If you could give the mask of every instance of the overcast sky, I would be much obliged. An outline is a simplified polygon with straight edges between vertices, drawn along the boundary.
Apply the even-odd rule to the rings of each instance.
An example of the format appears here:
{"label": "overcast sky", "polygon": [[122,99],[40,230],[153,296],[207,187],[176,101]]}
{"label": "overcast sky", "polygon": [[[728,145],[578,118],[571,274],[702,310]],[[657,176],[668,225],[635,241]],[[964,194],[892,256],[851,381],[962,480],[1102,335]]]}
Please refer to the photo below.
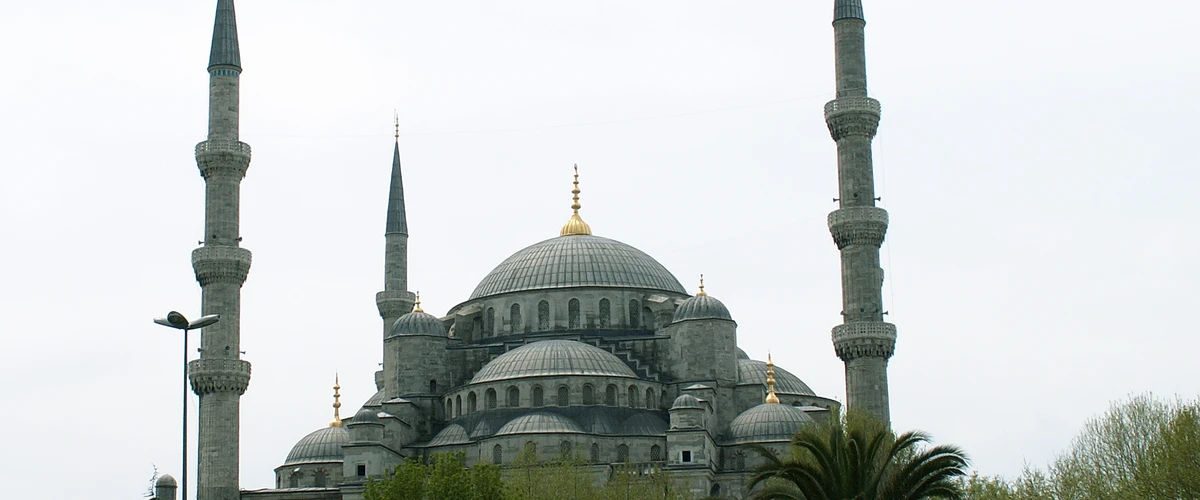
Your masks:
{"label": "overcast sky", "polygon": [[[843,366],[833,353],[829,329],[840,321],[839,256],[824,223],[837,191],[835,149],[823,122],[822,105],[834,95],[831,1],[716,1],[430,2],[244,0],[237,3],[243,66],[241,131],[255,154],[242,188],[241,233],[255,260],[243,294],[242,346],[255,371],[241,407],[241,484],[245,488],[273,487],[273,472],[297,440],[330,421],[333,374],[340,371],[345,416],[372,394],[382,346],[374,295],[382,286],[384,220],[392,146],[392,111],[398,109],[410,232],[409,285],[422,293],[426,310],[440,314],[461,301],[497,263],[529,244],[554,236],[569,215],[571,164],[580,164],[584,216],[596,234],[632,244],[658,259],[692,290],[699,273],[737,319],[739,343],[756,360],[768,354],[823,395],[844,401]],[[1193,397],[1200,393],[1196,197],[1200,3],[1184,0],[1154,2],[867,0],[869,90],[885,109],[875,146],[876,185],[892,220],[883,254],[885,307],[900,333],[890,372],[893,423],[966,448],[982,473],[1010,475],[1052,459],[1091,416],[1136,391]],[[179,477],[180,338],[150,321],[172,309],[198,316],[201,298],[188,258],[202,235],[204,186],[191,153],[207,129],[207,61],[215,1],[15,2],[0,19],[0,148],[4,153],[0,193],[1,378],[6,389],[0,468],[7,497],[138,499],[155,465]]]}

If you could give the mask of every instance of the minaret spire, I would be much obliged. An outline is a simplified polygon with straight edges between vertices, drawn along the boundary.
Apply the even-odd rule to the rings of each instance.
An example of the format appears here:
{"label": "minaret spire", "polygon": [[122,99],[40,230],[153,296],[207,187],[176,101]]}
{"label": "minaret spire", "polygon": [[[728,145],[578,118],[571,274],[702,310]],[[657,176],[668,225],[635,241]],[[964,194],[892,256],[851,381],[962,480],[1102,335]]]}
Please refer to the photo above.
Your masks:
{"label": "minaret spire", "polygon": [[385,234],[397,234],[408,235],[402,174],[398,141],[399,133],[399,120],[397,115],[395,119],[395,142],[393,155]]}
{"label": "minaret spire", "polygon": [[837,148],[840,207],[828,215],[828,226],[841,255],[843,324],[833,327],[832,338],[836,352],[845,364],[848,409],[872,415],[886,424],[890,423],[890,415],[887,364],[894,351],[896,336],[895,325],[883,321],[882,287],[883,271],[880,266],[880,247],[885,237],[889,221],[887,210],[874,206],[877,200],[873,177],[872,140],[877,131],[880,117],[880,103],[867,95],[864,31],[865,21],[861,0],[835,0],[833,28],[835,32],[836,99],[824,105],[826,122]]}
{"label": "minaret spire", "polygon": [[240,51],[239,47],[234,4],[233,0],[218,0],[208,70],[212,70],[216,67],[224,66],[241,71]]}
{"label": "minaret spire", "polygon": [[384,352],[382,373],[377,373],[377,388],[385,390],[389,398],[399,396],[398,375],[395,371],[401,353],[397,350],[389,347],[387,339],[392,326],[401,316],[412,311],[415,301],[415,295],[407,289],[407,249],[408,233],[399,147],[399,114],[394,112],[394,144],[385,230],[384,289],[376,294],[376,305],[383,321]]}

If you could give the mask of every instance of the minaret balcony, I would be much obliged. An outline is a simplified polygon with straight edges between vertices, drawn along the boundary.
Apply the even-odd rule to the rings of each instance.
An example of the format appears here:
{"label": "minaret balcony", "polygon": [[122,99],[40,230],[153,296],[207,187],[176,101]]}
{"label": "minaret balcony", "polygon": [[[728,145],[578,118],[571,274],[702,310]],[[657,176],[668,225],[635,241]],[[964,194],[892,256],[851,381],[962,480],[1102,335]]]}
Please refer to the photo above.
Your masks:
{"label": "minaret balcony", "polygon": [[897,336],[896,328],[894,324],[884,322],[864,321],[856,321],[835,326],[832,330],[832,338],[837,354],[841,359],[846,360],[864,357],[876,357],[889,358],[893,355]]}
{"label": "minaret balcony", "polygon": [[195,155],[199,157],[204,154],[217,153],[229,153],[241,155],[249,158],[251,155],[251,146],[241,141],[221,139],[202,141],[195,146]]}
{"label": "minaret balcony", "polygon": [[252,255],[250,251],[244,248],[228,246],[204,246],[194,250],[192,254],[192,265],[198,282],[203,286],[211,283],[226,282],[241,285],[245,280],[252,262]]}
{"label": "minaret balcony", "polygon": [[[387,290],[376,293],[376,299],[377,307],[382,318],[397,318],[412,311],[415,303],[415,294],[409,291],[391,290]],[[390,329],[391,325],[385,325]]]}
{"label": "minaret balcony", "polygon": [[874,137],[878,127],[881,113],[881,107],[878,100],[867,97],[844,97],[827,102],[824,109],[825,118],[832,137],[835,141],[847,136],[862,136],[870,138]]}
{"label": "minaret balcony", "polygon": [[198,143],[195,147],[195,157],[202,176],[206,179],[215,176],[231,176],[241,179],[248,168],[251,158],[251,148],[248,144],[235,140],[215,139]]}
{"label": "minaret balcony", "polygon": [[881,106],[878,100],[868,97],[844,97],[827,102],[824,108],[824,113],[827,119],[831,116],[839,114],[852,112],[859,113],[870,113],[879,116],[881,112]]}
{"label": "minaret balcony", "polygon": [[887,211],[878,207],[864,206],[841,208],[830,213],[827,218],[829,230],[839,250],[851,245],[867,245],[878,247],[883,243],[889,223],[889,217]]}
{"label": "minaret balcony", "polygon": [[251,364],[245,360],[237,359],[224,359],[202,358],[188,362],[188,372],[193,390],[198,395],[209,394],[217,392],[235,392],[239,395],[243,394],[247,387],[251,374]]}

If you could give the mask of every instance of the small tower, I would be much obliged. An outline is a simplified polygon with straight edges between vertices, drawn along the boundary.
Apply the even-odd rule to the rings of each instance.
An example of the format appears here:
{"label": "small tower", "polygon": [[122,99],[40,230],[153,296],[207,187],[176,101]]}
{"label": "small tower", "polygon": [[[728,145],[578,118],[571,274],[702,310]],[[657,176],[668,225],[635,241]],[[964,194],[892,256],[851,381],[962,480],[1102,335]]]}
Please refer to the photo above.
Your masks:
{"label": "small tower", "polygon": [[178,485],[175,479],[171,476],[167,474],[163,474],[156,479],[154,486],[154,496],[152,500],[176,500],[177,496]]}
{"label": "small tower", "polygon": [[420,407],[420,422],[412,421],[420,434],[431,433],[435,422],[443,418],[444,410],[440,396],[449,386],[447,359],[448,334],[445,326],[440,319],[422,310],[418,293],[412,312],[399,317],[393,324],[384,342],[385,376],[385,403],[396,398],[402,398]]}
{"label": "small tower", "polygon": [[666,359],[670,361],[665,370],[681,388],[696,384],[703,384],[714,391],[713,397],[704,397],[716,412],[718,421],[727,422],[736,415],[733,394],[738,381],[737,346],[736,324],[727,308],[722,302],[705,291],[704,279],[702,274],[696,295],[683,301],[675,310],[665,331],[669,337],[668,344],[670,351]]}
{"label": "small tower", "polygon": [[[385,229],[385,281],[384,290],[376,294],[376,304],[383,321],[383,334],[386,338],[393,323],[401,316],[411,311],[414,304],[414,294],[407,290],[407,250],[408,232],[398,139],[399,135],[398,114],[395,118],[395,137]],[[388,367],[385,361],[385,374]]]}
{"label": "small tower", "polygon": [[885,423],[890,422],[887,370],[888,359],[893,355],[896,338],[896,326],[883,321],[882,286],[884,277],[880,262],[880,249],[889,223],[888,212],[874,205],[877,200],[873,179],[872,140],[876,133],[880,117],[880,103],[867,95],[864,30],[865,22],[861,0],[836,0],[833,25],[835,33],[836,71],[836,99],[824,105],[825,118],[832,137],[837,144],[839,191],[839,208],[828,215],[828,226],[841,255],[843,324],[833,327],[832,338],[836,353],[845,363],[847,408],[874,416]]}
{"label": "small tower", "polygon": [[240,399],[250,380],[250,363],[240,359],[240,307],[241,289],[251,264],[251,252],[240,247],[239,218],[240,183],[249,167],[251,148],[239,140],[239,83],[242,70],[233,0],[218,0],[209,61],[209,123],[207,139],[195,146],[195,158],[206,185],[204,238],[201,247],[192,252],[192,262],[196,278],[202,289],[202,310],[204,315],[219,314],[222,321],[202,329],[200,358],[189,363],[188,371],[192,388],[199,398],[198,484],[195,495],[198,500],[230,500],[239,498],[239,439]]}

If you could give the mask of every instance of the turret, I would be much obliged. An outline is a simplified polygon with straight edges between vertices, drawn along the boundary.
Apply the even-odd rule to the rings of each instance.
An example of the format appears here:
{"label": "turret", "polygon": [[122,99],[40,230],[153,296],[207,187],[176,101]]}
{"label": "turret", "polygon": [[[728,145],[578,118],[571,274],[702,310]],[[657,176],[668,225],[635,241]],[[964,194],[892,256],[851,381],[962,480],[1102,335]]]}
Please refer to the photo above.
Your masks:
{"label": "turret", "polygon": [[738,380],[736,325],[727,307],[718,299],[709,295],[705,290],[702,274],[697,294],[685,300],[677,307],[666,330],[670,352],[665,358],[670,364],[664,368],[681,387],[697,383],[703,383],[713,388],[715,395],[708,400],[716,412],[720,421],[727,421],[736,414],[733,399],[733,392]]}
{"label": "turret", "polygon": [[447,349],[449,338],[445,326],[438,318],[423,311],[418,294],[412,312],[402,316],[395,321],[384,341],[385,391],[385,401],[400,397],[415,403],[421,410],[420,422],[411,422],[421,435],[432,431],[434,422],[444,419],[440,396],[449,386],[447,367]]}

